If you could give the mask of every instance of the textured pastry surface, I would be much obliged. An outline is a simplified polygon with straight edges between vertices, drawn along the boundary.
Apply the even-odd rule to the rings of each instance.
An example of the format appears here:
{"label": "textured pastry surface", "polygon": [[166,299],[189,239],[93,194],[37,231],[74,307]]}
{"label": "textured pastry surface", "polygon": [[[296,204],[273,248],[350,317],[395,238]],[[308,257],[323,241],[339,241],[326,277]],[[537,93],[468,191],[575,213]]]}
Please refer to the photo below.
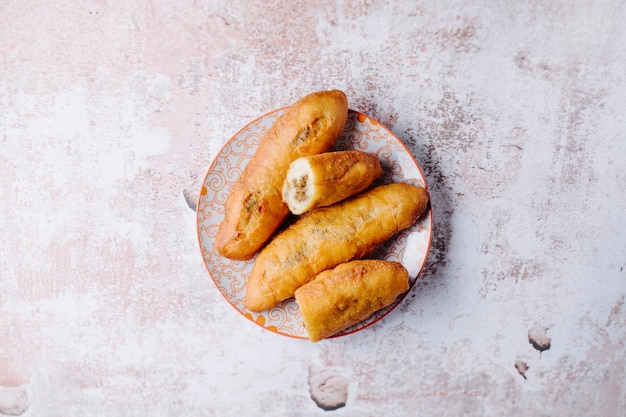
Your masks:
{"label": "textured pastry surface", "polygon": [[314,208],[327,206],[343,200],[364,190],[374,182],[382,173],[382,168],[378,157],[373,154],[357,150],[345,150],[347,151],[330,152],[298,158],[290,166],[282,188],[283,199],[293,214],[299,215]]}
{"label": "textured pastry surface", "polygon": [[311,341],[316,342],[328,337],[364,320],[375,312],[391,304],[398,296],[409,289],[408,272],[402,264],[392,261],[370,260],[357,260],[341,264],[334,269],[321,272],[317,277],[300,287],[295,293],[295,298],[298,305]]}
{"label": "textured pastry surface", "polygon": [[219,227],[215,240],[215,248],[221,255],[231,259],[250,259],[273,234],[289,213],[288,207],[282,200],[282,186],[290,163],[300,157],[325,152],[331,148],[345,126],[348,110],[347,99],[344,93],[338,90],[331,90],[309,94],[289,107],[286,111],[264,135],[256,152],[233,187],[225,203],[225,217]]}
{"label": "textured pastry surface", "polygon": [[370,253],[386,240],[401,230],[413,224],[426,209],[429,198],[427,190],[421,187],[400,183],[394,183],[375,187],[340,203],[310,211],[275,237],[259,254],[256,259],[248,280],[245,304],[250,311],[260,311],[272,307],[277,303],[293,296],[296,289],[307,282],[326,269],[330,269],[344,262],[361,258]]}

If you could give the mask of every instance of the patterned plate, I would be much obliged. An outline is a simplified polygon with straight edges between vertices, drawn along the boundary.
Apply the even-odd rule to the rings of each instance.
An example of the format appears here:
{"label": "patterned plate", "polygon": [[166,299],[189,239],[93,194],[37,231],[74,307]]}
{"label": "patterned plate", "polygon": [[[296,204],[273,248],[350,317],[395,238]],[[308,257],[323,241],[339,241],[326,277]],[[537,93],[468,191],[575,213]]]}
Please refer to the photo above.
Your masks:
{"label": "patterned plate", "polygon": [[[254,120],[232,137],[223,147],[211,165],[204,180],[197,207],[197,226],[199,243],[206,267],[215,284],[226,300],[248,319],[265,328],[283,335],[299,338],[308,338],[298,307],[293,299],[286,300],[275,307],[260,313],[254,313],[246,309],[243,302],[245,294],[246,281],[255,260],[233,261],[220,256],[213,247],[215,234],[224,216],[224,204],[232,185],[240,175],[259,145],[260,139],[265,132],[286,109],[278,109]],[[390,131],[378,122],[361,113],[350,110],[344,131],[336,143],[335,150],[357,149],[377,154],[383,167],[383,174],[378,183],[403,182],[426,187],[424,174],[404,144]],[[430,209],[417,223],[401,232],[382,245],[370,258],[393,260],[400,262],[408,269],[412,288],[425,262],[430,245],[432,233],[432,213]],[[390,306],[376,313],[364,321],[334,336],[349,334],[369,326],[387,315],[405,297],[404,293]]]}

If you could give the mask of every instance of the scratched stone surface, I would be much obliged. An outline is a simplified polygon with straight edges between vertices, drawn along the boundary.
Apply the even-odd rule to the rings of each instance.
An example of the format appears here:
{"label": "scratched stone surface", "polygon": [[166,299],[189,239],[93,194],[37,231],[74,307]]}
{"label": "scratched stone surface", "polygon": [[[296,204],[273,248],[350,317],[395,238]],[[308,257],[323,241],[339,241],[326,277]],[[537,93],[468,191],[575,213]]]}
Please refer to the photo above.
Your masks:
{"label": "scratched stone surface", "polygon": [[[621,1],[479,2],[449,1],[172,1],[8,1],[0,5],[0,415],[47,416],[323,416],[453,415],[480,416],[623,416],[626,411],[626,62],[626,4]],[[423,273],[401,304],[380,322],[358,333],[316,343],[279,336],[242,317],[224,300],[207,274],[197,242],[194,207],[202,177],[222,145],[247,122],[313,91],[331,88],[345,90],[351,106],[393,129],[424,169],[430,190],[435,224],[431,250]]]}

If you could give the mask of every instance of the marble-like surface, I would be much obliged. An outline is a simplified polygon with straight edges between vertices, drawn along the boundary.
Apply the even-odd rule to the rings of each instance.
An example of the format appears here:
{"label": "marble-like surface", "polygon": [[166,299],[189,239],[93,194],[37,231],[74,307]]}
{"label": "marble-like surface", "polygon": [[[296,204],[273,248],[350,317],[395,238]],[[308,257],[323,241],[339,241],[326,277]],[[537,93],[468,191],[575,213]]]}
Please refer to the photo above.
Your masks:
{"label": "marble-like surface", "polygon": [[[462,415],[473,416],[623,416],[626,412],[626,27],[626,4],[620,0],[527,2],[387,1],[75,1],[27,2],[8,0],[0,4],[0,374],[0,414],[32,416],[328,416]],[[368,114],[393,130],[407,145],[426,172],[436,227],[425,271],[401,305],[376,325],[352,335],[315,344],[274,334],[241,317],[223,299],[206,273],[197,243],[193,205],[201,177],[220,148],[239,128],[260,114],[288,104],[309,92],[331,87],[346,91],[352,108]],[[340,407],[325,412],[324,400]]]}

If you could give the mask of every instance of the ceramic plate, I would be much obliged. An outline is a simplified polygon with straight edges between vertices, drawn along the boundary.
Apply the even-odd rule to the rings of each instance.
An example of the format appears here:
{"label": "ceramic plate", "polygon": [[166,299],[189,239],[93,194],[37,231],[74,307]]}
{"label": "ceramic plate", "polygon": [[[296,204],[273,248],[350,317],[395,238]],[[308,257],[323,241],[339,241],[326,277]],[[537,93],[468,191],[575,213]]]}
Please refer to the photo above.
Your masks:
{"label": "ceramic plate", "polygon": [[[275,307],[260,313],[249,312],[244,305],[246,281],[255,259],[245,261],[234,261],[220,256],[213,246],[215,234],[224,216],[224,204],[231,188],[255,152],[264,133],[285,110],[279,109],[262,116],[248,124],[227,142],[216,157],[209,169],[203,183],[197,206],[197,226],[199,243],[206,267],[217,288],[232,306],[250,320],[262,327],[283,335],[299,338],[308,338],[298,307],[293,299],[286,300]],[[350,109],[345,129],[335,145],[335,150],[355,149],[377,154],[383,167],[383,176],[376,183],[403,182],[426,187],[425,177],[420,167],[403,143],[390,131],[380,123],[361,113]],[[432,216],[430,209],[417,223],[393,237],[367,258],[399,261],[408,269],[412,288],[425,262],[430,244],[432,232]],[[336,335],[335,337],[353,333],[371,325],[389,313],[405,297],[404,293],[390,306],[376,313],[364,321]]]}

